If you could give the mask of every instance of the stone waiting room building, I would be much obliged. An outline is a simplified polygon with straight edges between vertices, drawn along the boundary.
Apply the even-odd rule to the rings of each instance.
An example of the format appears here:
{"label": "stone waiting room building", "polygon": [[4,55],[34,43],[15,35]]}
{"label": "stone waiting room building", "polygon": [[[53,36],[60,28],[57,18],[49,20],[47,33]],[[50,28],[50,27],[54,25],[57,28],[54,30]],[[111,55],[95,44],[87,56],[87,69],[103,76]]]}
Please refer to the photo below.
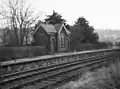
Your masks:
{"label": "stone waiting room building", "polygon": [[32,35],[33,35],[34,41],[36,45],[42,45],[46,46],[48,50],[50,53],[61,52],[65,52],[70,50],[70,41],[69,34],[70,36],[70,31],[67,30],[64,24],[54,24],[56,25],[49,24],[45,24],[41,23],[43,24],[39,24],[35,30]]}

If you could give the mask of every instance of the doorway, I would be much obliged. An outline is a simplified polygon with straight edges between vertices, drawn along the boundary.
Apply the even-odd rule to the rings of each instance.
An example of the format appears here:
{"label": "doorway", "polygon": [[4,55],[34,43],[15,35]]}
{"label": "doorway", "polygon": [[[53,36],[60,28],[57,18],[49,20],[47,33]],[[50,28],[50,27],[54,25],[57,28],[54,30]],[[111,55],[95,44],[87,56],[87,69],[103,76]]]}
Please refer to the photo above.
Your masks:
{"label": "doorway", "polygon": [[51,40],[51,54],[54,54],[56,51],[56,41],[54,37],[52,37]]}

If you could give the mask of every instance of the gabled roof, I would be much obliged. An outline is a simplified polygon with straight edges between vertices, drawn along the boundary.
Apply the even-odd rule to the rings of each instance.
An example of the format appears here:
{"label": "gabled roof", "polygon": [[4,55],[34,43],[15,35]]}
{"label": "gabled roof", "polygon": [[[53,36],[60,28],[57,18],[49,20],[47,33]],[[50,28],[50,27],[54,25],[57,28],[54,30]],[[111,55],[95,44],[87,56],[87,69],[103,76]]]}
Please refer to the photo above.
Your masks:
{"label": "gabled roof", "polygon": [[68,31],[64,25],[65,24],[56,24],[54,25],[57,32],[60,33],[62,28],[64,28],[67,34],[68,35],[72,32]]}
{"label": "gabled roof", "polygon": [[39,25],[32,34],[33,36],[39,28],[40,27],[41,27],[48,33],[46,34],[55,33],[58,31],[56,31],[54,26],[50,24],[39,24]]}
{"label": "gabled roof", "polygon": [[69,35],[71,32],[68,30],[66,30],[67,34]]}
{"label": "gabled roof", "polygon": [[65,27],[64,24],[54,24],[56,25],[48,24],[39,24],[39,25],[35,30],[32,35],[34,35],[37,30],[38,30],[40,26],[48,33],[46,34],[55,33],[60,33],[60,32],[62,28],[63,27],[64,27],[67,34],[68,36],[70,34],[70,30],[69,32]]}
{"label": "gabled roof", "polygon": [[54,26],[57,32],[59,32],[59,31],[61,28],[63,24],[55,24]]}
{"label": "gabled roof", "polygon": [[54,26],[50,24],[41,24],[41,26],[48,34],[51,33],[56,33],[57,32]]}

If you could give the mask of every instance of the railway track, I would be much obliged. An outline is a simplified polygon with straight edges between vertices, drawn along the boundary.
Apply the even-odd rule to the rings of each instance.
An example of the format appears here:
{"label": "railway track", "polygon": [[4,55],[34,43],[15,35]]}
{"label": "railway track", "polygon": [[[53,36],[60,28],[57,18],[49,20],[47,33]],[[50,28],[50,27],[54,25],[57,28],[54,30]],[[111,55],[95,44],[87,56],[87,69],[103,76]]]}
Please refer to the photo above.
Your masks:
{"label": "railway track", "polygon": [[44,89],[44,88],[56,83],[64,80],[69,78],[70,77],[74,76],[78,73],[76,72],[79,71],[86,66],[90,66],[94,64],[101,63],[99,62],[105,61],[111,58],[112,57],[114,56],[107,54],[108,55],[99,56],[95,56],[83,59],[84,60],[80,60],[72,61],[56,65],[46,66],[48,67],[36,68],[25,71],[22,71],[13,73],[0,76],[0,89],[28,89],[26,88],[31,89]]}

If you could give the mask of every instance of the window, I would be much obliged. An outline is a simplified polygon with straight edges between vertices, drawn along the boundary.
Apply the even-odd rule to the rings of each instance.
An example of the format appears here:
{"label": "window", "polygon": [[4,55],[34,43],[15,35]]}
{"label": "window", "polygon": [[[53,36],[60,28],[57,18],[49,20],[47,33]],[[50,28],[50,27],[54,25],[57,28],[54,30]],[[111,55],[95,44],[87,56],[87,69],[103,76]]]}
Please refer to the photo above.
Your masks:
{"label": "window", "polygon": [[63,48],[64,46],[64,35],[62,33],[60,36],[60,48]]}

